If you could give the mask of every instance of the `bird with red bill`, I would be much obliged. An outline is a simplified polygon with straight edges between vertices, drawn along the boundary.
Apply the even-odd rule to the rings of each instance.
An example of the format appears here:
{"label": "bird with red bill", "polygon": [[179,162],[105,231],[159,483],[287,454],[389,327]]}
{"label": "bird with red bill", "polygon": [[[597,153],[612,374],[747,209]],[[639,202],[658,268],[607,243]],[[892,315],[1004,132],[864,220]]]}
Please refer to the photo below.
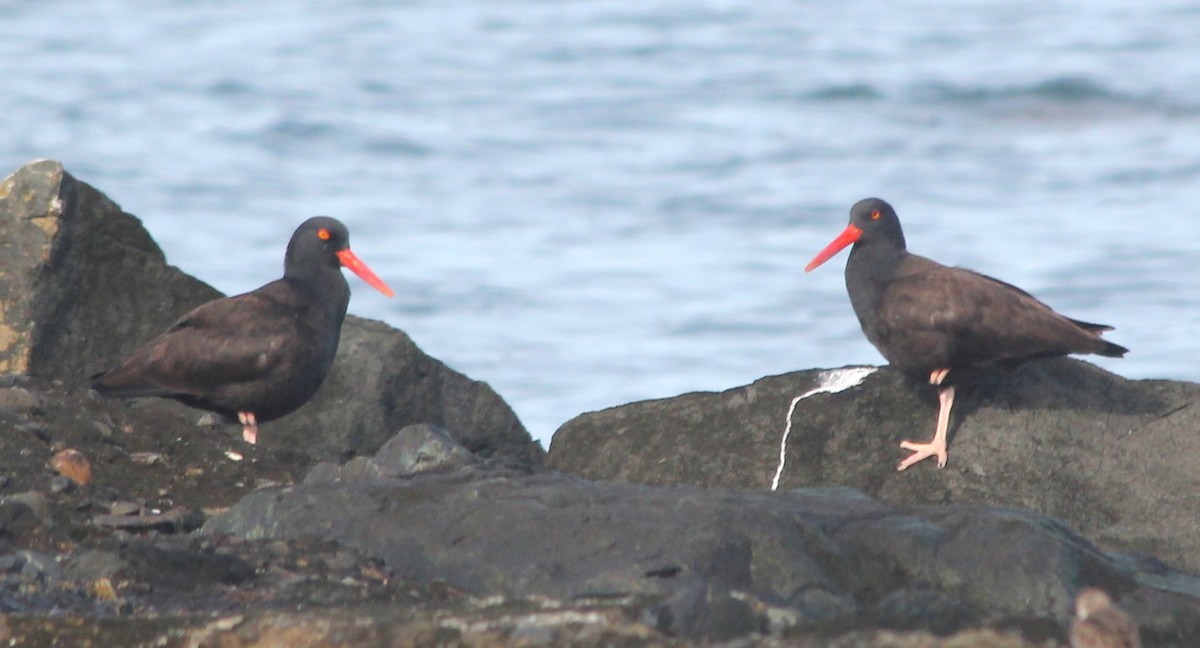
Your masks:
{"label": "bird with red bill", "polygon": [[913,453],[897,465],[901,471],[927,458],[936,457],[939,469],[947,464],[947,438],[956,386],[979,378],[995,369],[1010,369],[1030,360],[1073,354],[1094,354],[1121,358],[1129,350],[1100,338],[1112,327],[1066,318],[1018,287],[968,269],[946,266],[907,251],[905,238],[895,210],[885,201],[871,197],[852,205],[849,225],[804,268],[809,273],[847,247],[852,245],[845,269],[845,280],[851,304],[866,337],[895,369],[931,385],[938,391],[939,407],[933,440],[926,443],[904,441],[900,447]]}
{"label": "bird with red bill", "polygon": [[256,444],[258,424],[288,415],[312,398],[324,380],[335,358],[351,291],[340,269],[344,266],[389,298],[394,291],[350,250],[348,230],[340,221],[327,217],[314,217],[299,225],[286,248],[283,277],[248,293],[213,300],[189,311],[164,332],[130,353],[113,369],[93,376],[93,388],[105,397],[166,397],[196,408],[211,411],[242,424],[244,441]]}

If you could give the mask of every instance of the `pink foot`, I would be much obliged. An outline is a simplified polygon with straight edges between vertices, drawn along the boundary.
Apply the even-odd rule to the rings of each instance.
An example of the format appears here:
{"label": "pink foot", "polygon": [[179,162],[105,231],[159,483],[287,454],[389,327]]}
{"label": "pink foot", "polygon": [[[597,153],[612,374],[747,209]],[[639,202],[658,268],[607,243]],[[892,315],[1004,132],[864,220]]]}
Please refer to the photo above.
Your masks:
{"label": "pink foot", "polygon": [[[914,453],[900,462],[897,467],[897,471],[902,471],[919,462],[931,457],[937,457],[939,469],[944,468],[947,462],[947,439],[950,416],[955,390],[953,386],[939,388],[939,409],[936,429],[933,439],[927,443],[917,443],[910,441],[901,442],[901,447]],[[944,369],[935,371],[931,374],[930,381],[936,383],[944,379],[949,370]]]}
{"label": "pink foot", "polygon": [[928,458],[936,456],[939,469],[944,468],[947,462],[948,454],[944,444],[939,445],[935,442],[925,443],[917,443],[909,441],[905,441],[900,444],[903,449],[911,451],[914,453],[900,462],[897,468],[898,471],[903,471],[915,464]]}
{"label": "pink foot", "polygon": [[257,427],[255,415],[251,412],[238,412],[239,421],[243,424],[243,440],[251,445],[255,445],[257,440]]}

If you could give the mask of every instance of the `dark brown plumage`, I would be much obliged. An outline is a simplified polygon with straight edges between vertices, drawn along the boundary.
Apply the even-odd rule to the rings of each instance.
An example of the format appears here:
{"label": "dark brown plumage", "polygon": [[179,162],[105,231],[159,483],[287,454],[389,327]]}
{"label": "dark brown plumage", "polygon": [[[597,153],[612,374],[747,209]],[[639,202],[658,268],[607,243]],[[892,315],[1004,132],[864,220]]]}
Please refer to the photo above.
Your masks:
{"label": "dark brown plumage", "polygon": [[192,407],[213,411],[243,424],[243,439],[256,444],[257,424],[287,415],[308,401],[323,382],[336,353],[351,290],[339,268],[346,266],[382,293],[391,296],[393,291],[349,250],[348,231],[337,219],[316,216],[302,223],[290,239],[285,257],[285,276],[249,293],[210,301],[187,313],[169,329],[130,354],[116,368],[93,377],[93,388],[103,395],[115,397],[161,397],[174,399]]}
{"label": "dark brown plumage", "polygon": [[1095,588],[1087,588],[1080,592],[1076,601],[1075,619],[1070,632],[1070,644],[1072,648],[1141,648],[1140,633],[1137,625],[1129,615],[1114,605],[1107,593]]}
{"label": "dark brown plumage", "polygon": [[870,197],[852,206],[849,226],[806,266],[807,273],[853,243],[844,274],[850,299],[865,335],[894,368],[938,387],[940,407],[934,440],[924,444],[905,441],[901,447],[915,452],[898,465],[900,471],[930,456],[937,456],[939,468],[946,464],[945,438],[956,386],[996,367],[1009,368],[1030,360],[1084,352],[1119,357],[1129,350],[1100,338],[1110,327],[1071,319],[1058,314],[1023,290],[1002,281],[966,269],[948,267],[908,252],[901,226],[893,208],[882,200]]}

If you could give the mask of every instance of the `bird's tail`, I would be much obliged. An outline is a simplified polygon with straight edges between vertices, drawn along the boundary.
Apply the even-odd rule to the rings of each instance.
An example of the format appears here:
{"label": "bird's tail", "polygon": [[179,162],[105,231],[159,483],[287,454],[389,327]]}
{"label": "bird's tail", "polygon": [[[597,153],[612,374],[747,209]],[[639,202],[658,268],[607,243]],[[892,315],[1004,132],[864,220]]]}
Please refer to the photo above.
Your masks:
{"label": "bird's tail", "polygon": [[1102,333],[1114,330],[1112,326],[1101,324],[1096,324],[1068,318],[1072,323],[1091,334],[1097,341],[1101,345],[1092,351],[1092,352],[1102,356],[1113,357],[1122,357],[1130,350],[1122,346],[1100,338]]}
{"label": "bird's tail", "polygon": [[103,396],[121,398],[158,397],[169,397],[174,395],[173,391],[155,383],[136,377],[132,378],[121,374],[118,370],[99,373],[90,377],[92,381],[91,387]]}
{"label": "bird's tail", "polygon": [[1129,350],[1127,348],[1105,340],[1099,340],[1104,346],[1095,352],[1099,355],[1110,357],[1123,357]]}
{"label": "bird's tail", "polygon": [[1097,334],[1114,330],[1114,327],[1108,325],[1091,323],[1068,318],[1067,319],[1077,326],[1093,333],[1097,333]]}

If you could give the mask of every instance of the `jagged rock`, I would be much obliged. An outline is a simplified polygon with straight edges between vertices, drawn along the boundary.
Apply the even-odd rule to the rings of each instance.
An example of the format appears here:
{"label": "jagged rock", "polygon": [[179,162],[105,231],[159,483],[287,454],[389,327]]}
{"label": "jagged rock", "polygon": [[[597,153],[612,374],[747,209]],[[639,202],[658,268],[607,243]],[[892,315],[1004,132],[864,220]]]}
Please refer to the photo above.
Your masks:
{"label": "jagged rock", "polygon": [[689,484],[768,489],[778,474],[778,488],[848,486],[894,504],[979,504],[1029,509],[1058,518],[1110,549],[1156,556],[1181,569],[1200,570],[1200,523],[1192,496],[1200,480],[1200,409],[1191,406],[1200,395],[1200,384],[1152,380],[1130,381],[1078,360],[1058,359],[1030,363],[1013,373],[959,392],[952,421],[948,465],[940,471],[930,461],[898,474],[894,465],[906,454],[897,445],[903,439],[927,440],[932,434],[936,406],[931,389],[910,384],[887,367],[866,376],[859,385],[834,393],[815,393],[797,401],[793,400],[818,388],[833,373],[814,370],[764,378],[752,384],[719,393],[696,393],[617,407],[580,416],[562,426],[554,436],[546,465],[584,477],[658,484]]}
{"label": "jagged rock", "polygon": [[507,403],[487,383],[471,380],[421,351],[406,334],[379,322],[348,316],[343,329],[338,355],[328,377],[315,398],[292,415],[263,426],[264,435],[271,434],[282,444],[302,449],[317,458],[330,459],[372,454],[398,430],[410,424],[429,423],[445,429],[470,451],[484,457],[499,459],[514,467],[529,468],[539,466],[545,452],[534,442]]}
{"label": "jagged rock", "polygon": [[67,578],[83,582],[92,582],[104,578],[111,578],[127,566],[127,562],[121,558],[117,552],[91,549],[79,552],[64,563],[64,573]]}
{"label": "jagged rock", "polygon": [[[220,296],[220,292],[166,264],[165,257],[137,219],[90,186],[73,178],[57,161],[41,160],[23,167],[0,183],[0,350],[0,373],[28,374],[82,389],[91,375],[114,365],[121,357],[167,327],[190,308]],[[328,378],[314,399],[294,414],[263,426],[265,444],[304,451],[317,460],[373,453],[396,430],[410,423],[430,423],[442,426],[474,452],[527,469],[539,465],[543,453],[502,398],[484,383],[469,379],[422,352],[408,336],[381,323],[350,316],[344,325],[339,353]],[[285,241],[281,241],[278,253],[281,267]]]}
{"label": "jagged rock", "polygon": [[21,416],[28,416],[41,412],[41,399],[36,393],[24,388],[15,386],[7,389],[0,388],[0,409],[10,410]]}
{"label": "jagged rock", "polygon": [[47,584],[52,585],[61,580],[62,570],[53,557],[43,553],[25,550],[11,555],[0,557],[0,572],[10,572],[24,582]]}
{"label": "jagged rock", "polygon": [[8,496],[0,497],[0,547],[4,546],[3,541],[14,541],[29,546],[34,545],[30,541],[41,529],[55,525],[51,517],[51,505],[49,497],[41,492],[31,491]]}
{"label": "jagged rock", "polygon": [[0,345],[0,372],[27,373],[82,385],[90,374],[117,361],[127,346],[145,340],[169,326],[187,309],[220,295],[216,290],[166,264],[163,254],[138,221],[98,191],[68,175],[58,161],[40,160],[22,167],[0,183]]}
{"label": "jagged rock", "polygon": [[382,447],[372,460],[380,469],[380,477],[398,477],[450,470],[475,464],[479,460],[457,442],[445,430],[426,424],[407,426]]}
{"label": "jagged rock", "polygon": [[358,457],[341,466],[331,462],[323,462],[311,469],[303,481],[310,484],[343,481],[367,481],[383,477],[404,477],[430,472],[442,472],[477,464],[480,460],[468,451],[444,430],[428,424],[416,424],[405,427],[379,449],[374,457]]}
{"label": "jagged rock", "polygon": [[891,506],[851,489],[797,489],[778,492],[588,481],[560,474],[530,474],[466,466],[450,472],[394,478],[374,476],[339,482],[326,480],[256,491],[204,525],[204,534],[231,534],[254,540],[314,537],[331,540],[384,561],[389,568],[421,583],[445,582],[472,593],[573,600],[626,598],[640,600],[641,617],[667,633],[714,641],[759,633],[880,627],[933,629],[948,633],[982,623],[1051,624],[1066,628],[1076,590],[1095,584],[1120,593],[1127,609],[1163,636],[1200,638],[1200,578],[1156,566],[1151,577],[1137,560],[1105,553],[1052,518],[1030,512],[974,506],[906,507]]}
{"label": "jagged rock", "polygon": [[194,589],[206,584],[236,585],[254,577],[255,567],[237,556],[195,551],[188,548],[159,546],[148,542],[133,544],[120,555],[126,564],[118,573],[122,577],[133,578],[157,588]]}

